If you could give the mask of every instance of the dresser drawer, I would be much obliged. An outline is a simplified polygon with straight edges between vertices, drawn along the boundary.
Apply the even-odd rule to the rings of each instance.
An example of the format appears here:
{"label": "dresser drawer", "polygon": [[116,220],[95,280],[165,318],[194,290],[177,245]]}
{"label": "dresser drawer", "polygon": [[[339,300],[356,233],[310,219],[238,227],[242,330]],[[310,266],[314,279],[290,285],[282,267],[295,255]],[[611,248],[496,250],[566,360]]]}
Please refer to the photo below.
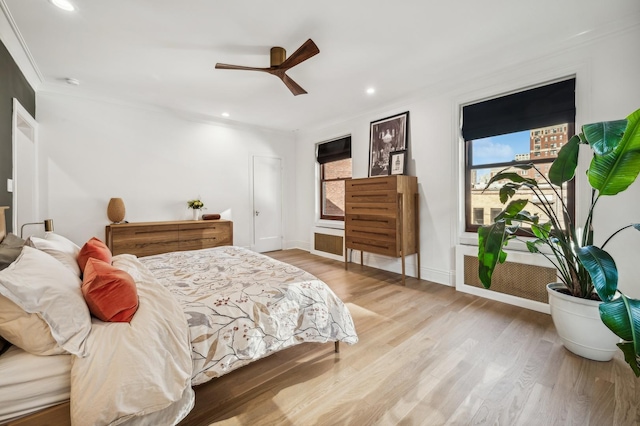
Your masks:
{"label": "dresser drawer", "polygon": [[360,192],[369,191],[397,191],[397,176],[392,176],[369,178],[345,180],[345,187],[346,193],[356,191]]}
{"label": "dresser drawer", "polygon": [[396,203],[398,195],[396,191],[386,190],[384,191],[360,191],[346,192],[345,197],[346,204],[355,203],[359,204],[362,203]]}
{"label": "dresser drawer", "polygon": [[345,205],[345,214],[358,215],[380,216],[395,217],[398,215],[398,207],[396,203],[353,203]]}
{"label": "dresser drawer", "polygon": [[146,256],[171,251],[178,250],[179,232],[175,227],[160,225],[154,225],[156,226],[116,228],[112,230],[113,243],[111,249],[114,255],[126,253],[136,254],[138,256]]}
{"label": "dresser drawer", "polygon": [[113,224],[106,226],[106,243],[114,255],[125,253],[133,254],[140,257],[175,251],[194,250],[233,244],[233,222],[226,220],[218,220],[214,221],[178,221]]}
{"label": "dresser drawer", "polygon": [[194,250],[232,244],[231,235],[230,222],[213,225],[215,226],[195,226],[191,225],[180,226],[179,231],[179,250]]}
{"label": "dresser drawer", "polygon": [[380,215],[372,215],[346,214],[345,219],[345,229],[347,230],[352,227],[386,228],[396,230],[396,218],[395,217]]}
{"label": "dresser drawer", "polygon": [[345,246],[346,248],[390,256],[397,257],[398,253],[395,242],[382,241],[363,238],[345,236]]}
{"label": "dresser drawer", "polygon": [[346,231],[346,237],[360,238],[370,240],[390,242],[395,242],[397,231],[393,228],[378,227],[358,226],[349,227]]}

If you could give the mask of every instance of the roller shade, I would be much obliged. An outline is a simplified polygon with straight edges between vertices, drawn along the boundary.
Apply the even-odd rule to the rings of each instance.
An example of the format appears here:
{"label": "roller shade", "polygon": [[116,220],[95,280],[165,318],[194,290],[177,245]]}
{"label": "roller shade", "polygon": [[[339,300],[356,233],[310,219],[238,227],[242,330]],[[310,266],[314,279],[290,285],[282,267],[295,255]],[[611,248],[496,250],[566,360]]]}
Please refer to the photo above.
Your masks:
{"label": "roller shade", "polygon": [[317,159],[318,163],[323,164],[330,162],[351,158],[351,135],[346,137],[323,143],[318,145],[317,154]]}
{"label": "roller shade", "polygon": [[571,123],[575,121],[575,78],[524,91],[463,107],[463,119],[462,134],[466,141],[553,125],[563,123]]}

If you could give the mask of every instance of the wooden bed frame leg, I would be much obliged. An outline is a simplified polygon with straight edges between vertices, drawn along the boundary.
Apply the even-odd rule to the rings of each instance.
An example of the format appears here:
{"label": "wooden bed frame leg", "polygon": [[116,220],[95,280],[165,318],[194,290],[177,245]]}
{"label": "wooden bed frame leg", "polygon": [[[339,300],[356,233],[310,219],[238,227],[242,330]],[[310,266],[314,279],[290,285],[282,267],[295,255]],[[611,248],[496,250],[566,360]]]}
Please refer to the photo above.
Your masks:
{"label": "wooden bed frame leg", "polygon": [[339,341],[335,341],[334,343],[335,349],[335,353],[340,353]]}

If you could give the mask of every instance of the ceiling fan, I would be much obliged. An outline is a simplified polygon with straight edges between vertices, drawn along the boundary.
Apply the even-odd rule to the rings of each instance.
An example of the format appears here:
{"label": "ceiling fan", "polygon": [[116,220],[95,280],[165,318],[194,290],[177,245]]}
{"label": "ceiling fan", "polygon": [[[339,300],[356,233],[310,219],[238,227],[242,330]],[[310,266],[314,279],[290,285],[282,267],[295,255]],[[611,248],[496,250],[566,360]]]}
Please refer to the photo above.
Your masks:
{"label": "ceiling fan", "polygon": [[251,67],[218,63],[215,66],[216,69],[245,70],[262,71],[274,75],[282,80],[283,82],[295,96],[308,93],[285,73],[287,70],[314,56],[320,52],[316,44],[310,39],[309,39],[291,55],[287,59],[285,49],[281,47],[272,47],[271,50],[270,62],[271,66],[267,68]]}

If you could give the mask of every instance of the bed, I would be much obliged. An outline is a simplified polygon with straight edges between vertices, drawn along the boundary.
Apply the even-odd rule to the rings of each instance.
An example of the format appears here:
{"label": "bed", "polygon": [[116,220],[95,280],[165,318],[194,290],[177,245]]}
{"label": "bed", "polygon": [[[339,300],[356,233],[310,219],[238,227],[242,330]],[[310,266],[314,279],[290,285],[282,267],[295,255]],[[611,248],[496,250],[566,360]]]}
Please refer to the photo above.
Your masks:
{"label": "bed", "polygon": [[[4,330],[0,313],[0,335],[14,343],[0,358],[0,424],[68,400],[72,424],[175,424],[187,415],[194,403],[193,386],[199,385],[273,353],[304,342],[337,342],[356,343],[358,339],[350,313],[344,304],[325,283],[303,270],[240,247],[224,246],[211,249],[169,253],[139,258],[132,255],[120,255],[109,258],[110,267],[131,277],[135,284],[137,307],[129,322],[110,322],[97,319],[91,307],[89,316],[78,300],[78,289],[70,296],[65,294],[63,322],[76,322],[76,330],[61,337],[55,318],[49,318],[62,297],[56,296],[46,310],[39,311],[26,303],[20,312],[40,320],[39,326],[50,332],[51,346],[32,348],[18,336]],[[84,289],[90,269],[84,269],[84,280],[80,279],[76,267],[87,244],[80,248],[56,233],[42,239],[35,238],[21,250],[17,259],[0,272],[0,297],[14,297],[10,290],[19,293],[26,290],[11,284],[19,279],[30,282],[55,281],[56,292],[62,277]],[[4,227],[0,224],[0,246],[6,241]],[[28,275],[39,269],[46,270],[36,279]],[[68,318],[70,312],[77,312],[81,320]],[[19,346],[24,346],[39,354],[30,353]],[[92,306],[90,298],[86,298],[85,306]],[[95,264],[93,257],[85,267]]]}

